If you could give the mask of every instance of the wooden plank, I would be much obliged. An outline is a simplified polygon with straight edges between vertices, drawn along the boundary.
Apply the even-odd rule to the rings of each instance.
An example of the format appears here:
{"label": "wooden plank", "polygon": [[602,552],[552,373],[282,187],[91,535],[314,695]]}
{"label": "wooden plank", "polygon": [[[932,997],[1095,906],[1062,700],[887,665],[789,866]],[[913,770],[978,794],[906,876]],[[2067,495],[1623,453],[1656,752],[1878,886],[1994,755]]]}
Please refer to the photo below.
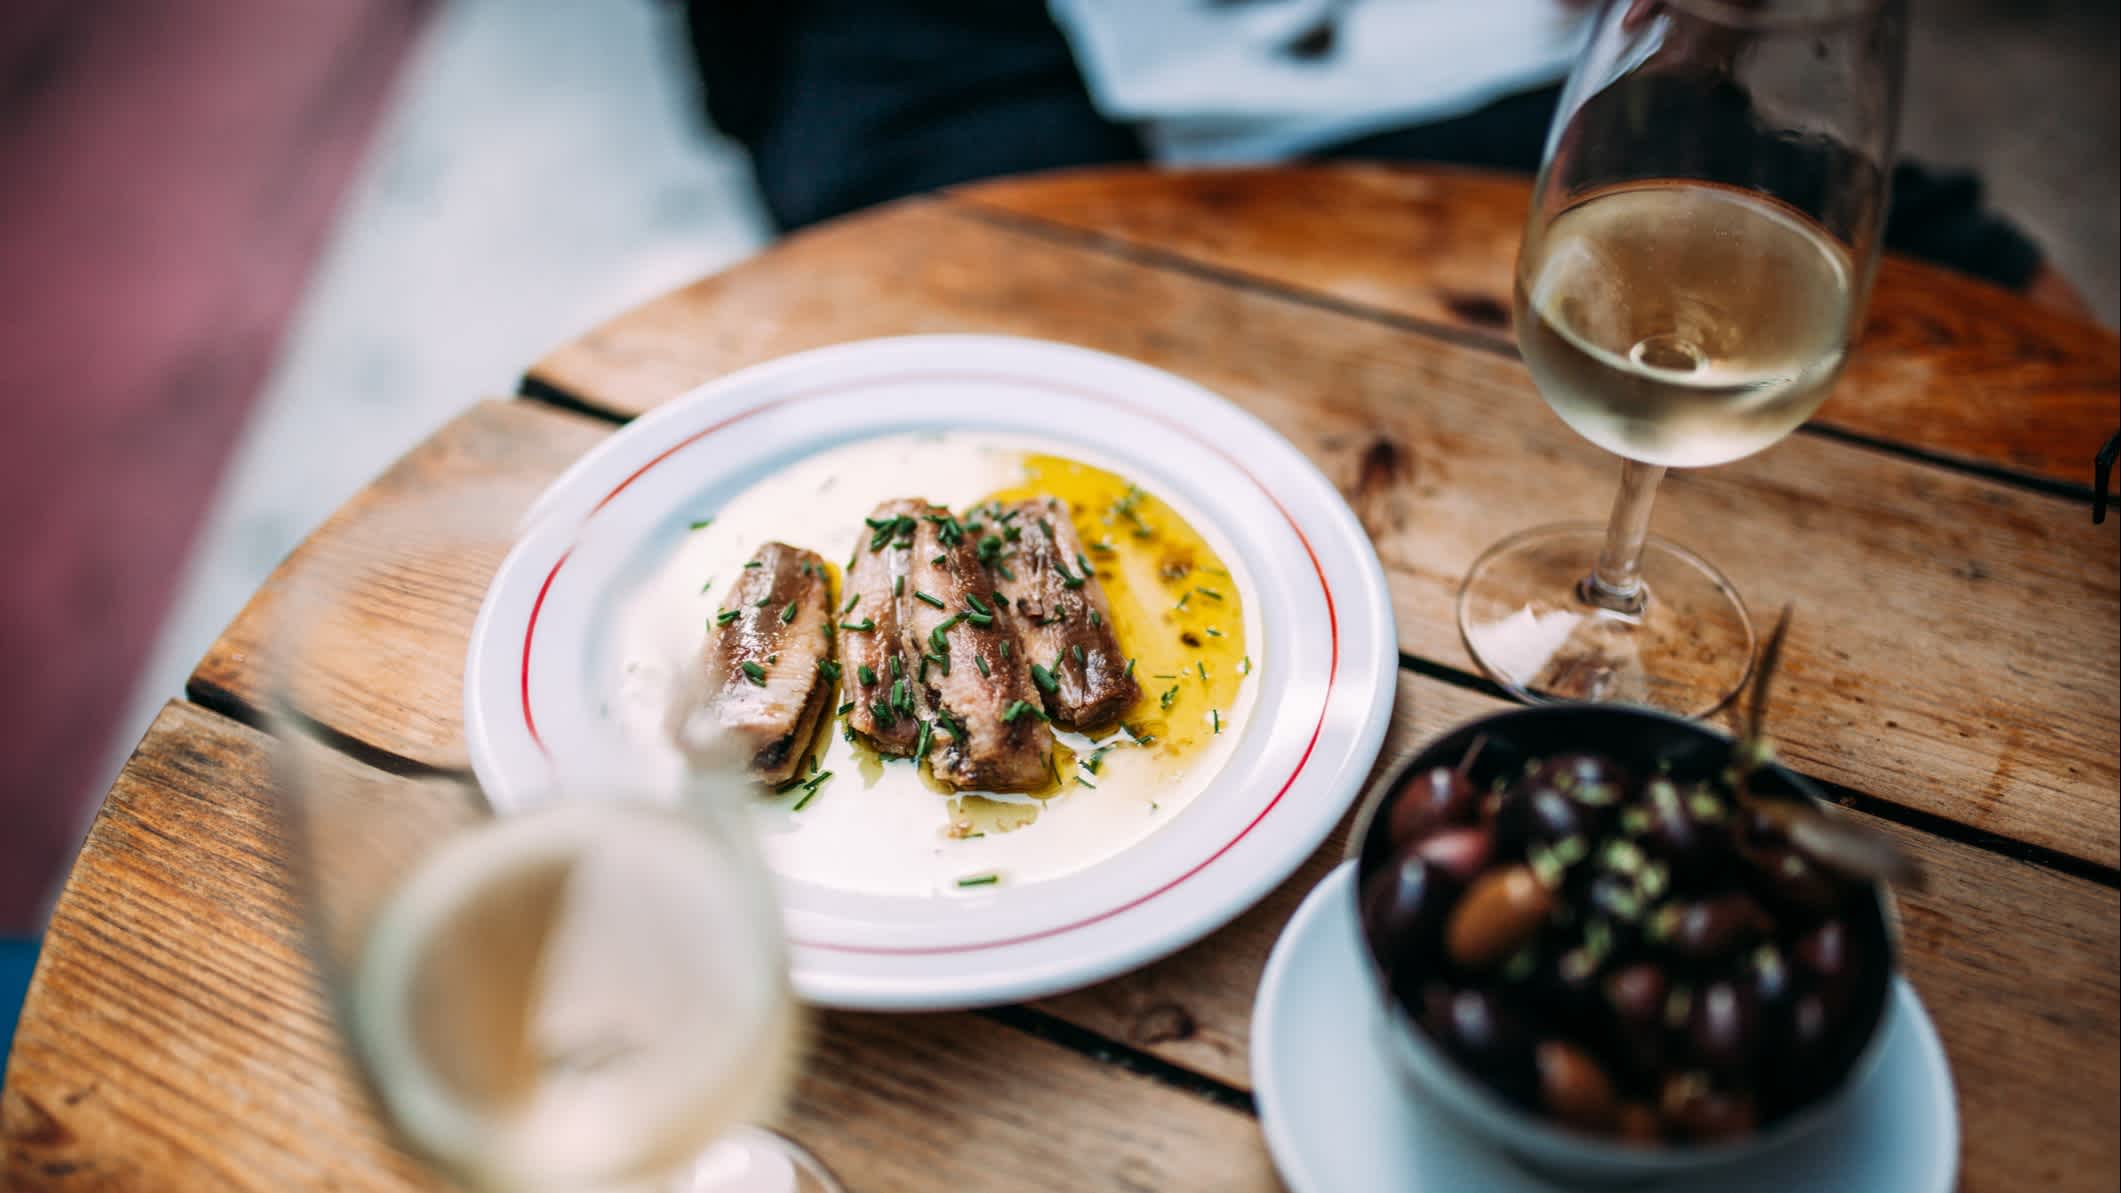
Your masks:
{"label": "wooden plank", "polygon": [[[955,191],[962,201],[1107,240],[1116,246],[1160,254],[1508,344],[1514,261],[1530,196],[1529,181],[1511,174],[1375,165],[1317,165],[1308,167],[1184,172],[1101,170],[996,180]],[[2080,486],[2091,484],[2092,455],[2117,426],[2117,389],[2121,389],[2121,339],[2093,323],[2062,316],[1981,281],[1896,256],[1882,262],[1863,334],[1847,374],[1816,420],[1825,426]]]}
{"label": "wooden plank", "polygon": [[[1864,816],[1899,839],[1929,867],[1932,890],[1901,895],[1907,973],[1937,1024],[1953,1068],[1961,1107],[1965,1190],[2109,1189],[2121,1155],[2121,922],[2121,902],[2114,890]],[[1271,945],[1304,896],[1343,856],[1346,824],[1295,877],[1234,923],[1193,947],[1132,974],[1042,1005],[1067,1020],[1239,1088],[1250,1088],[1247,1045],[1252,1002]],[[1403,674],[1393,728],[1378,771],[1451,727],[1505,706],[1478,693]]]}
{"label": "wooden plank", "polygon": [[[441,1189],[381,1131],[345,1061],[301,948],[268,766],[267,738],[193,704],[168,705],[113,789],[74,869],[47,936],[0,1098],[0,1184],[16,1190],[381,1191]],[[779,1125],[815,1148],[857,1188],[870,1191],[1143,1189],[1266,1190],[1277,1188],[1256,1127],[1248,1116],[971,1014],[905,1018],[831,1014],[819,1023],[805,1077]],[[366,779],[384,785],[406,781],[368,770]]]}
{"label": "wooden plank", "polygon": [[[291,653],[303,653],[298,702],[307,716],[364,745],[434,767],[468,766],[462,731],[461,677],[469,631],[488,582],[514,539],[517,522],[539,491],[612,428],[599,420],[527,402],[489,401],[471,407],[418,446],[337,512],[277,568],[194,670],[187,686],[193,700],[249,718],[266,705]],[[347,599],[304,613],[299,638],[289,631],[285,613],[296,593],[345,584]]]}
{"label": "wooden plank", "polygon": [[[1404,651],[1467,668],[1454,620],[1456,584],[1479,552],[1507,533],[1549,521],[1603,519],[1617,473],[1616,461],[1569,431],[1544,407],[1517,361],[1383,324],[1021,234],[924,201],[797,236],[763,257],[624,314],[545,357],[532,378],[620,413],[635,413],[738,366],[842,339],[918,331],[998,331],[1066,340],[1140,359],[1202,382],[1267,420],[1342,485],[1371,533],[1389,573]],[[1659,510],[1659,532],[1707,550],[1758,610],[1799,603],[1778,717],[1788,758],[1811,773],[1907,806],[2113,868],[2121,857],[2115,810],[2121,748],[2121,551],[2111,527],[2092,528],[2076,504],[1818,437],[1794,436],[1762,454],[1719,469],[1673,474]]]}

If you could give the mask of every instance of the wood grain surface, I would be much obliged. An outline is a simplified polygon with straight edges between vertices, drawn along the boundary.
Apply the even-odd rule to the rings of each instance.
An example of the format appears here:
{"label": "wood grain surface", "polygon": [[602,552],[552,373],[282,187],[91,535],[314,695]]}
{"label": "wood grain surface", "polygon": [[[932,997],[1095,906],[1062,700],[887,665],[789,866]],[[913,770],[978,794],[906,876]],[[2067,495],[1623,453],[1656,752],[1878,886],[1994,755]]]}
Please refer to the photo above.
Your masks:
{"label": "wood grain surface", "polygon": [[[194,704],[165,708],[114,787],[82,852],[43,947],[31,1007],[15,1040],[0,1106],[0,1184],[11,1190],[386,1191],[441,1190],[380,1128],[344,1056],[299,940],[265,736]],[[903,1018],[833,1014],[820,1017],[802,1083],[777,1125],[812,1146],[862,1193],[1072,1193],[1085,1189],[1264,1191],[1278,1188],[1253,1120],[1245,1114],[973,1014]],[[364,780],[382,785],[409,781],[370,771]]]}
{"label": "wood grain surface", "polygon": [[[2121,936],[2116,933],[2121,901],[2113,889],[1852,812],[1901,842],[1930,871],[1931,889],[1901,894],[1905,972],[1925,1001],[1952,1063],[1964,1126],[1962,1189],[1967,1191],[2073,1187],[2095,1174],[2121,1172]],[[1248,1038],[1252,1000],[1273,942],[1308,890],[1345,856],[1347,821],[1326,845],[1266,900],[1209,939],[1131,974],[1039,1005],[1071,1022],[1238,1088],[1250,1089]],[[1477,692],[1402,672],[1393,724],[1377,774],[1445,730],[1512,705]]]}
{"label": "wood grain surface", "polygon": [[[633,414],[742,365],[841,340],[915,331],[993,331],[1053,338],[1131,356],[1200,382],[1268,421],[1340,484],[1363,519],[1389,572],[1403,652],[1469,670],[1453,614],[1458,583],[1479,552],[1508,533],[1554,520],[1602,521],[1619,464],[1554,418],[1514,359],[1284,297],[1028,235],[925,200],[803,234],[768,255],[628,312],[548,355],[531,378],[613,413]],[[1707,551],[1757,610],[1798,603],[1778,718],[1789,759],[1811,774],[1885,800],[2112,868],[2121,860],[2116,788],[2121,782],[2121,539],[2073,502],[1819,436],[1794,436],[1760,454],[1718,469],[1672,474],[1659,500],[1658,533]]]}
{"label": "wood grain surface", "polygon": [[[1309,454],[1349,497],[1386,562],[1405,658],[1384,766],[1438,732],[1501,706],[1467,672],[1450,613],[1456,582],[1473,555],[1501,534],[1545,520],[1601,517],[1616,467],[1545,411],[1493,316],[1524,190],[1503,179],[1350,168],[1272,176],[1065,176],[915,201],[797,236],[758,260],[619,316],[539,361],[526,387],[592,413],[527,401],[478,403],[402,460],[291,555],[194,672],[190,704],[166,709],[113,791],[60,901],[0,1098],[0,1180],[20,1189],[428,1189],[371,1122],[297,948],[267,777],[262,715],[290,646],[277,625],[307,626],[294,701],[367,780],[391,790],[464,765],[459,689],[465,641],[486,583],[534,495],[623,419],[740,366],[820,343],[908,331],[1008,331],[1118,351],[1202,382],[1260,416]],[[1835,403],[1883,392],[1858,435],[1915,442],[1919,452],[1806,433],[1745,462],[1669,481],[1657,526],[1710,552],[1759,608],[1799,602],[1776,719],[1783,755],[1924,859],[1932,888],[1902,897],[1907,967],[1951,1054],[1961,1107],[1965,1190],[2110,1189],[2121,1160],[2121,908],[2114,873],[2121,842],[2121,545],[2060,490],[2066,441],[2115,408],[2111,342],[1975,286],[1996,309],[1965,328],[1942,314],[1958,281],[1894,268],[1880,284],[1877,377],[1853,368]],[[1292,879],[1221,932],[1137,973],[1027,1008],[977,1015],[821,1017],[804,1081],[782,1122],[863,1190],[1276,1189],[1246,1101],[1250,1004],[1275,934],[1343,847],[1338,833]],[[1962,380],[1936,421],[1909,402],[1924,335],[1936,340],[1931,368]],[[1333,247],[1332,211],[1379,226],[1368,252]],[[339,620],[306,617],[302,593],[345,585]]]}
{"label": "wood grain surface", "polygon": [[[293,699],[304,715],[347,739],[347,744],[438,769],[469,766],[462,735],[462,669],[469,633],[483,594],[533,499],[569,464],[611,432],[608,423],[536,404],[491,400],[473,405],[401,459],[322,525],[279,566],[198,664],[188,682],[190,698],[257,723],[269,700]],[[299,653],[305,664],[295,671],[286,662]]]}
{"label": "wood grain surface", "polygon": [[[1170,173],[1103,170],[998,180],[954,191],[960,201],[1103,242],[1112,250],[1152,255],[1427,324],[1500,345],[1513,344],[1510,323],[1514,259],[1530,197],[1529,181],[1513,175],[1378,165],[1323,165],[1311,167]],[[2121,339],[2095,324],[2062,317],[1978,280],[1912,260],[1889,256],[1882,262],[1863,333],[1843,381],[1814,424],[2084,487],[2090,484],[2092,455],[2121,424]]]}

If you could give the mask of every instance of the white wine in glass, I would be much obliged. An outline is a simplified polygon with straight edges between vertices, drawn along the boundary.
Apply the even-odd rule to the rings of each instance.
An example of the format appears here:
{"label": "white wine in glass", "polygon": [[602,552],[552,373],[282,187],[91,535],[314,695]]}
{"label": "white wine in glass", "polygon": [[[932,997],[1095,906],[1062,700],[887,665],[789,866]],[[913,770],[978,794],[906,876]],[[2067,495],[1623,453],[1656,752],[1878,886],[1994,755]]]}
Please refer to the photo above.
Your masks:
{"label": "white wine in glass", "polygon": [[1667,469],[1722,465],[1777,443],[1817,410],[1841,372],[1863,312],[1881,240],[1905,46],[1903,0],[1605,0],[1561,97],[1520,249],[1514,311],[1521,353],[1543,399],[1573,430],[1626,460],[1609,523],[1538,527],[1503,539],[1474,562],[1460,590],[1457,619],[1470,655],[1486,674],[1520,698],[1626,702],[1698,717],[1718,709],[1740,688],[1752,664],[1754,629],[1734,586],[1707,559],[1647,533],[1654,494]]}
{"label": "white wine in glass", "polygon": [[[837,1193],[835,1180],[804,1148],[753,1123],[777,1110],[801,1054],[803,1014],[790,988],[780,909],[747,812],[756,785],[709,744],[679,776],[626,773],[625,760],[552,767],[541,789],[509,793],[510,814],[500,816],[470,773],[392,759],[333,729],[325,710],[388,712],[402,707],[377,679],[425,665],[416,635],[375,635],[374,594],[402,588],[407,577],[443,574],[483,546],[456,526],[388,517],[282,584],[270,667],[276,678],[266,711],[308,949],[324,981],[341,1032],[378,1108],[403,1145],[461,1186],[482,1193]],[[458,506],[468,521],[494,520],[469,493]]]}
{"label": "white wine in glass", "polygon": [[1633,460],[1670,467],[1712,466],[1752,454],[1787,435],[1823,402],[1844,358],[1853,282],[1846,251],[1810,221],[1764,197],[1717,184],[1663,181],[1616,187],[1576,201],[1525,246],[1516,301],[1521,351],[1547,402],[1573,429],[1600,446]]}

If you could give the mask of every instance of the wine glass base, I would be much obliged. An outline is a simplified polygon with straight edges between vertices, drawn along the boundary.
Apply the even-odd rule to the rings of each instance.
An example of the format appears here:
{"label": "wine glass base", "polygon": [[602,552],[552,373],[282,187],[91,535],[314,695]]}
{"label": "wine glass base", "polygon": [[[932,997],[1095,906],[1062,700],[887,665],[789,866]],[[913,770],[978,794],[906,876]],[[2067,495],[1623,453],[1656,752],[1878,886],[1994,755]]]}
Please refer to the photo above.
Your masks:
{"label": "wine glass base", "polygon": [[1483,673],[1520,698],[1532,702],[1568,700],[1645,705],[1691,718],[1716,712],[1741,688],[1751,668],[1756,636],[1743,604],[1730,582],[1708,562],[1667,540],[1651,537],[1644,546],[1640,568],[1644,597],[1640,610],[1629,614],[1601,608],[1579,596],[1579,586],[1590,574],[1604,542],[1605,529],[1595,523],[1538,527],[1501,540],[1476,560],[1459,590],[1458,625],[1467,648]]}
{"label": "wine glass base", "polygon": [[745,1124],[729,1131],[693,1164],[689,1171],[664,1186],[658,1193],[845,1193],[825,1165],[803,1147],[777,1131]]}

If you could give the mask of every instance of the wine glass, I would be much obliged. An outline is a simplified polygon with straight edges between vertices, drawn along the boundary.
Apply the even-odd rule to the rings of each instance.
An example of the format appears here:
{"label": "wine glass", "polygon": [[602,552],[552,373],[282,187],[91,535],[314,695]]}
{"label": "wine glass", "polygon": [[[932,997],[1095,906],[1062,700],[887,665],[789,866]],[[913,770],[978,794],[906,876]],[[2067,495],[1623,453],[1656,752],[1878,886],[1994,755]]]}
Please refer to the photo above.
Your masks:
{"label": "wine glass", "polygon": [[1715,711],[1739,689],[1751,666],[1755,633],[1735,588],[1708,560],[1647,532],[1656,489],[1667,469],[1718,465],[1759,451],[1790,433],[1826,398],[1859,327],[1880,248],[1905,53],[1903,0],[1605,0],[1557,107],[1518,259],[1514,306],[1521,353],[1544,400],[1575,431],[1626,460],[1608,525],[1568,524],[1525,530],[1490,547],[1473,565],[1458,595],[1459,628],[1473,658],[1490,677],[1522,698],[1630,702],[1696,717]]}
{"label": "wine glass", "polygon": [[434,584],[480,554],[473,539],[418,519],[386,519],[306,563],[278,593],[268,721],[306,939],[348,1048],[399,1141],[466,1189],[495,1193],[838,1193],[829,1171],[789,1139],[747,1124],[775,1109],[797,1065],[803,1018],[789,987],[779,909],[743,805],[755,795],[738,767],[708,755],[681,775],[556,765],[540,791],[513,792],[501,816],[468,771],[406,764],[327,727],[319,709],[354,707],[410,728],[424,702],[402,699],[398,682],[420,693],[418,655],[432,648],[414,624],[380,635],[378,594]]}

